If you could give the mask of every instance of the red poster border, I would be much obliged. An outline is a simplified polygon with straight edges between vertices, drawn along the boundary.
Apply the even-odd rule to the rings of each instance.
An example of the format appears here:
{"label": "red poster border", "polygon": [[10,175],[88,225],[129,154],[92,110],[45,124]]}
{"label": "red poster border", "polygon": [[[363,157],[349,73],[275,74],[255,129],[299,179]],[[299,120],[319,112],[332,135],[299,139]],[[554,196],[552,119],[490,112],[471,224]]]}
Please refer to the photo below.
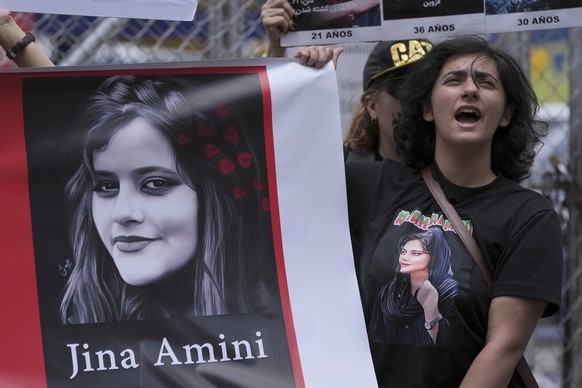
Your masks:
{"label": "red poster border", "polygon": [[3,199],[0,203],[0,212],[5,226],[2,231],[4,242],[2,252],[3,261],[0,273],[0,304],[3,310],[3,319],[0,319],[0,333],[2,333],[2,352],[0,352],[0,380],[5,387],[20,387],[25,386],[46,387],[46,379],[41,335],[32,234],[31,216],[29,202],[26,154],[24,136],[22,98],[22,77],[1,77],[3,91],[0,95],[0,105],[4,111],[2,117],[4,151],[0,153],[0,192]]}
{"label": "red poster border", "polygon": [[278,196],[277,186],[272,118],[272,110],[270,88],[266,71],[260,71],[259,75],[263,97],[264,117],[264,129],[267,164],[269,188],[271,217],[272,221],[273,237],[280,292],[282,302],[285,325],[287,332],[288,343],[294,374],[296,386],[301,388],[305,387],[296,337],[296,335],[288,289],[283,250]]}

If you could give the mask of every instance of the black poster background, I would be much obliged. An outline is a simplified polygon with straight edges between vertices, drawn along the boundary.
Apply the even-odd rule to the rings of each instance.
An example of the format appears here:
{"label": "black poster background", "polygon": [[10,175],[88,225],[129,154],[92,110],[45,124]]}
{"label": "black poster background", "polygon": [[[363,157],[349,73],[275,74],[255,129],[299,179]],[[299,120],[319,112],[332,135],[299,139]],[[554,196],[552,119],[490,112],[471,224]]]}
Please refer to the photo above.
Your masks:
{"label": "black poster background", "polygon": [[[29,174],[30,203],[43,345],[49,387],[81,386],[85,387],[184,386],[295,386],[281,305],[276,306],[273,314],[248,314],[73,325],[61,325],[57,315],[60,295],[69,272],[68,263],[72,261],[72,253],[67,239],[66,208],[64,201],[64,186],[77,165],[84,133],[79,128],[79,115],[88,97],[107,76],[60,76],[24,79],[23,102],[26,145]],[[245,340],[255,346],[260,338],[268,357],[240,360],[172,366],[170,357],[164,357],[164,365],[155,367],[164,337],[181,363],[185,361],[183,346],[208,343],[218,348],[220,343]],[[259,151],[257,158],[265,165],[264,123],[261,89],[257,74],[200,74],[187,76],[224,88],[227,95],[230,80],[243,78],[248,83],[247,94],[236,100]],[[110,350],[115,354],[118,370],[99,370],[96,352]],[[121,365],[128,348],[134,353],[139,367],[124,369]],[[73,377],[71,346],[77,343],[78,373]],[[272,285],[278,284],[274,255],[270,270]],[[87,368],[84,351],[92,362],[92,371],[82,371]],[[278,286],[272,286],[275,299],[280,301]]]}
{"label": "black poster background", "polygon": [[427,17],[434,17],[452,15],[457,15],[479,13],[483,13],[483,1],[479,0],[383,0],[383,20],[388,20],[409,19]]}

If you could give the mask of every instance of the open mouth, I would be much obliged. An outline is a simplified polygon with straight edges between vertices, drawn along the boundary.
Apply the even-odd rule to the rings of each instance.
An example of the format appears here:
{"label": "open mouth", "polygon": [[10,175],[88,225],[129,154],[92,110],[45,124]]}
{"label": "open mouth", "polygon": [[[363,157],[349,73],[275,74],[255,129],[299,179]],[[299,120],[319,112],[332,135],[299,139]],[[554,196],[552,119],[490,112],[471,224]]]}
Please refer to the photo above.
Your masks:
{"label": "open mouth", "polygon": [[455,116],[455,119],[461,123],[471,124],[477,122],[480,118],[480,113],[477,109],[463,108],[465,109],[460,109]]}

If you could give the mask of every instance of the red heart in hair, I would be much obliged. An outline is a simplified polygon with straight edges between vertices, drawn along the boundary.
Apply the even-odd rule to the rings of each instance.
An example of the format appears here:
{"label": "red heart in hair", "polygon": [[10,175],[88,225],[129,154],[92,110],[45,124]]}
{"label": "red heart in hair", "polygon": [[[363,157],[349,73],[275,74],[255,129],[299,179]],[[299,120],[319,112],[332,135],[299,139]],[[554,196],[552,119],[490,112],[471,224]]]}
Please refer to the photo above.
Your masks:
{"label": "red heart in hair", "polygon": [[212,130],[205,125],[203,124],[199,124],[198,129],[199,134],[202,136],[211,136],[212,134]]}
{"label": "red heart in hair", "polygon": [[222,103],[221,103],[217,105],[216,110],[216,114],[219,118],[224,120],[225,119],[229,117],[229,113],[226,109],[224,104]]}
{"label": "red heart in hair", "polygon": [[254,189],[258,190],[262,190],[266,188],[266,184],[265,183],[258,180],[254,179],[252,183]]}
{"label": "red heart in hair", "polygon": [[237,187],[232,190],[232,194],[234,198],[238,200],[242,199],[247,196],[248,192],[244,189],[239,187]]}
{"label": "red heart in hair", "polygon": [[215,145],[211,143],[207,143],[205,146],[205,152],[207,156],[207,157],[212,158],[220,154],[221,152],[220,148]]}
{"label": "red heart in hair", "polygon": [[234,141],[238,139],[239,135],[237,128],[233,126],[228,126],[225,130],[224,134],[224,138],[228,141]]}
{"label": "red heart in hair", "polygon": [[226,175],[232,173],[235,169],[235,165],[228,159],[225,158],[219,161],[219,168],[221,172],[221,173]]}
{"label": "red heart in hair", "polygon": [[270,207],[269,198],[267,197],[262,197],[260,201],[261,206],[261,210],[265,212],[269,212],[270,211]]}
{"label": "red heart in hair", "polygon": [[177,140],[180,145],[185,145],[191,143],[193,138],[189,135],[184,133],[179,133],[178,136]]}
{"label": "red heart in hair", "polygon": [[238,154],[238,162],[241,167],[246,169],[250,167],[252,163],[252,157],[250,153],[245,151]]}

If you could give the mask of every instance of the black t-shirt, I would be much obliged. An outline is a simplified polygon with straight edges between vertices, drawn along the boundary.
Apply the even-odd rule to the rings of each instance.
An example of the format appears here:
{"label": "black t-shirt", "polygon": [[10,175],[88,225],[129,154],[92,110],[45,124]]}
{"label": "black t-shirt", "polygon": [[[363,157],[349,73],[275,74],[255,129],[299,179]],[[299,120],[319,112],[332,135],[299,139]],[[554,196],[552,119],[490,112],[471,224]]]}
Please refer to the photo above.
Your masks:
{"label": "black t-shirt", "polygon": [[[487,316],[491,297],[512,296],[539,299],[549,303],[544,315],[549,316],[557,311],[560,299],[562,264],[561,232],[557,215],[547,200],[542,196],[500,176],[490,184],[477,188],[459,187],[446,180],[434,165],[433,174],[483,252],[494,279],[494,287],[492,296],[478,267],[425,185],[420,172],[389,160],[380,162],[356,162],[346,164],[350,221],[358,279],[373,359],[380,386],[394,387],[451,387],[458,386],[472,362],[484,345],[487,325]],[[441,316],[436,339],[430,337],[425,327],[425,317],[410,280],[415,275],[407,275],[399,264],[400,253],[411,249],[402,243],[411,239],[424,241],[426,250],[417,248],[417,254],[430,253],[429,280],[438,292],[438,309]],[[510,386],[519,386],[519,380],[514,378]]]}

